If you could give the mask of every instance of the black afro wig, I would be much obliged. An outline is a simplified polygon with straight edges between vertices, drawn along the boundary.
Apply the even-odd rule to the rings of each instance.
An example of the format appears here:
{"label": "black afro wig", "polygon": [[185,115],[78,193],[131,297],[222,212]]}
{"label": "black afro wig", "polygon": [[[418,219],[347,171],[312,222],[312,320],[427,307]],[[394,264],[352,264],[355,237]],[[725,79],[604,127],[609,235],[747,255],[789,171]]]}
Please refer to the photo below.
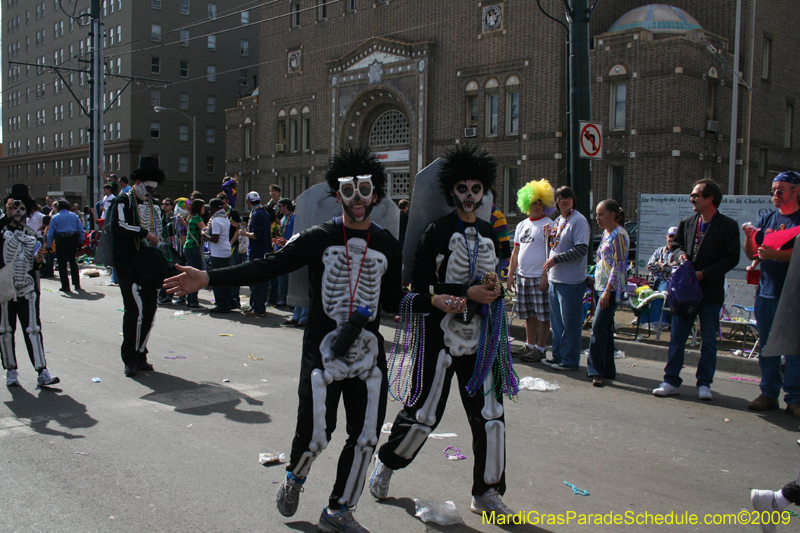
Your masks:
{"label": "black afro wig", "polygon": [[439,186],[449,206],[454,207],[454,200],[451,193],[456,183],[463,180],[476,180],[482,182],[486,194],[496,179],[497,165],[494,159],[489,155],[487,150],[474,145],[458,145],[448,150],[444,156],[444,162],[441,166],[438,177]]}
{"label": "black afro wig", "polygon": [[377,156],[366,147],[360,146],[349,146],[341,149],[332,159],[330,167],[324,176],[329,186],[331,196],[335,196],[339,189],[339,178],[351,176],[371,175],[374,191],[378,196],[377,205],[386,195],[385,187],[386,181],[386,176],[384,167],[379,161]]}

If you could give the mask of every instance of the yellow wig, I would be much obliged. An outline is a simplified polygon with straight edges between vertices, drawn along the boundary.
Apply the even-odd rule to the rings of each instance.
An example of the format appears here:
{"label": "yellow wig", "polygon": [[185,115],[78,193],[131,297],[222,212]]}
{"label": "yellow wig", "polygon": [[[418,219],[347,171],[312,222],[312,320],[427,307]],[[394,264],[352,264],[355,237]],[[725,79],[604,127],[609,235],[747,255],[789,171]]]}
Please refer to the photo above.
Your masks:
{"label": "yellow wig", "polygon": [[554,190],[548,180],[543,179],[536,181],[532,181],[523,186],[517,193],[517,205],[524,214],[529,214],[531,205],[540,199],[546,211],[551,210],[554,206]]}

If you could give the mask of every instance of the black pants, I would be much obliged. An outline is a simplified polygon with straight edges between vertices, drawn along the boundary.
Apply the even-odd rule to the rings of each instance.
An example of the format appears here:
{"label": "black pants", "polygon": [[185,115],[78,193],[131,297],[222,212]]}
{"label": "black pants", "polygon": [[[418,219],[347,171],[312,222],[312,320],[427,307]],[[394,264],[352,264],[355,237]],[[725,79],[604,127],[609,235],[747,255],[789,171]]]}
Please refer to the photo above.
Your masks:
{"label": "black pants", "polygon": [[40,273],[40,278],[51,278],[54,276],[54,272],[55,252],[46,252],[43,264]]}
{"label": "black pants", "polygon": [[67,269],[69,265],[73,285],[76,289],[80,289],[80,276],[76,258],[79,234],[75,233],[70,234],[55,234],[56,251],[56,255],[58,262],[58,268],[63,291],[69,290],[69,281]]}
{"label": "black pants", "polygon": [[147,343],[151,329],[153,325],[157,308],[157,288],[144,288],[136,283],[132,270],[117,264],[117,269],[120,289],[122,294],[124,307],[123,324],[123,342],[121,348],[121,356],[125,365],[134,367],[147,361]]}
{"label": "black pants", "polygon": [[800,505],[800,486],[797,482],[793,481],[783,487],[782,491],[783,495],[787,500],[796,505]]}
{"label": "black pants", "polygon": [[[335,511],[339,509],[339,499],[343,496],[354,461],[357,441],[364,427],[368,396],[367,382],[358,377],[332,382],[326,386],[326,406],[325,417],[327,442],[329,442],[337,424],[337,414],[340,397],[344,400],[347,438],[339,458],[336,478],[329,500],[330,510]],[[313,392],[311,374],[314,369],[322,368],[322,364],[313,364],[304,358],[301,367],[300,381],[298,387],[299,402],[296,432],[292,443],[291,456],[287,471],[294,471],[304,453],[308,452],[312,439],[314,415]],[[387,399],[386,391],[388,386],[385,356],[379,356],[377,367],[380,371],[381,377],[380,388],[377,392],[378,409],[375,431],[376,437],[380,435],[380,429],[385,418]]]}
{"label": "black pants", "polygon": [[15,352],[15,335],[17,318],[23,330],[23,336],[30,359],[35,369],[39,371],[47,367],[42,342],[39,298],[40,294],[38,288],[26,298],[22,297],[0,304],[0,340],[0,351],[2,355],[2,365],[5,370],[12,370],[18,368]]}
{"label": "black pants", "polygon": [[[404,452],[402,457],[396,453],[414,426],[420,427],[430,433],[437,427],[444,413],[454,373],[457,378],[460,395],[471,429],[473,439],[472,452],[474,457],[472,494],[480,496],[493,487],[501,494],[505,494],[505,429],[502,396],[496,401],[499,406],[499,416],[485,417],[492,409],[483,412],[485,407],[490,408],[489,402],[495,401],[492,391],[486,396],[481,390],[471,397],[465,388],[474,372],[476,359],[476,354],[453,357],[450,367],[438,369],[445,374],[435,387],[437,368],[443,348],[439,347],[434,355],[432,348],[427,351],[424,361],[422,391],[414,406],[406,407],[400,411],[394,421],[389,440],[379,449],[378,457],[389,468],[393,470],[404,468],[410,464],[419,452],[427,439],[427,435],[422,433],[423,442],[415,449],[410,457]],[[441,386],[441,394],[435,408],[435,421],[431,424],[426,424],[417,420],[418,412],[423,407],[430,396],[434,395],[431,401],[435,401],[435,394]],[[487,458],[493,462],[492,474],[487,476]],[[411,379],[417,380],[416,371]],[[490,430],[494,432],[492,438],[489,437]]]}

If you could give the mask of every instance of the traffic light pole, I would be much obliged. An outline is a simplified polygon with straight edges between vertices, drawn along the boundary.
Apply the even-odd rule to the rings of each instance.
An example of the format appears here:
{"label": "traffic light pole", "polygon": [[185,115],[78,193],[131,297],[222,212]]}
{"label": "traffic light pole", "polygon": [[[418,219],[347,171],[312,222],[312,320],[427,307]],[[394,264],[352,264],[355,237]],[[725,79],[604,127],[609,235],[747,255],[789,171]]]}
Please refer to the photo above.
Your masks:
{"label": "traffic light pole", "polygon": [[90,91],[90,125],[89,132],[90,150],[89,167],[92,186],[89,191],[90,206],[94,206],[96,202],[95,198],[99,199],[102,189],[100,169],[104,159],[104,144],[101,137],[104,127],[103,119],[104,111],[103,107],[104,81],[104,63],[103,42],[104,24],[100,22],[100,0],[91,0],[90,16],[91,20],[91,31],[90,35],[91,49],[91,60],[89,77]]}

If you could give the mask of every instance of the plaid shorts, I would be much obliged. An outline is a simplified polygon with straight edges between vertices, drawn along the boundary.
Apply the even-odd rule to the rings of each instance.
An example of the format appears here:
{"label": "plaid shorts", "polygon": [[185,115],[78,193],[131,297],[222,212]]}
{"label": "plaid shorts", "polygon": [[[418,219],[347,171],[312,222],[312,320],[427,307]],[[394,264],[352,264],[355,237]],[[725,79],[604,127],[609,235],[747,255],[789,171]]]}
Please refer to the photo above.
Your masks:
{"label": "plaid shorts", "polygon": [[549,298],[547,290],[543,292],[539,290],[539,285],[541,278],[528,278],[517,275],[517,299],[516,308],[517,316],[521,319],[525,319],[533,317],[541,321],[549,321],[550,317],[549,308]]}

